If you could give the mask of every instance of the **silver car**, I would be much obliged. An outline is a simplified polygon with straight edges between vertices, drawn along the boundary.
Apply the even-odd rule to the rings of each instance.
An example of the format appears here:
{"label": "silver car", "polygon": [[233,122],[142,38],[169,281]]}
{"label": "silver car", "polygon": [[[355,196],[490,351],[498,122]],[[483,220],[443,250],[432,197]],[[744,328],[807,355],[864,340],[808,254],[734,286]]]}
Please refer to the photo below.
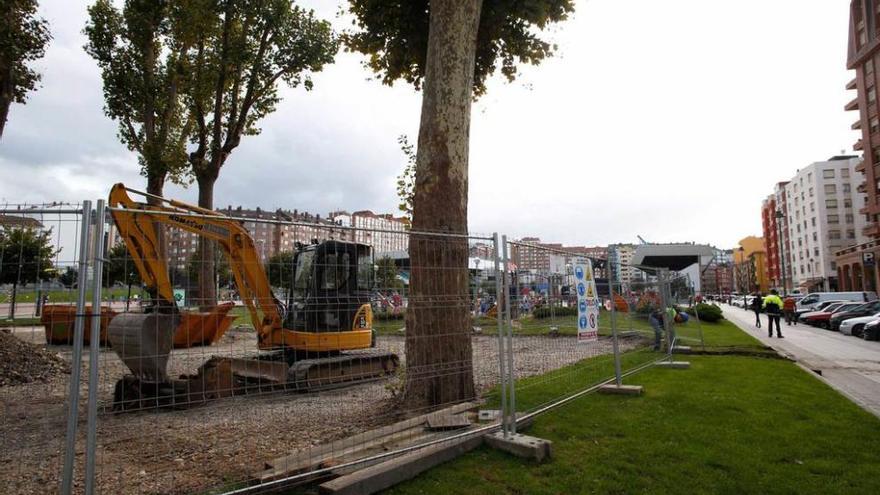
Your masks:
{"label": "silver car", "polygon": [[840,333],[846,335],[861,337],[864,328],[866,324],[876,320],[880,320],[880,313],[870,316],[851,318],[843,321],[840,326]]}

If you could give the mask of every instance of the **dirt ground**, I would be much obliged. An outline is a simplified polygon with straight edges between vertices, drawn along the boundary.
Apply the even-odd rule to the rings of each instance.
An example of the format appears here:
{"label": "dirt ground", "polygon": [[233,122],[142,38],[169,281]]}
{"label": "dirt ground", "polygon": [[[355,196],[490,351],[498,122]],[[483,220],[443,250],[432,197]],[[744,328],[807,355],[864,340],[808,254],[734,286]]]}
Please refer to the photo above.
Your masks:
{"label": "dirt ground", "polygon": [[[98,417],[97,487],[100,494],[173,494],[198,492],[229,483],[244,482],[268,460],[393,422],[399,417],[394,408],[393,379],[365,383],[341,389],[311,394],[281,393],[227,399],[189,410],[116,414],[104,408]],[[4,449],[0,450],[0,494],[55,493],[58,489],[63,457],[69,375],[64,374],[39,382],[0,387],[0,437]],[[580,347],[567,337],[552,338],[539,336],[514,338],[516,375],[520,377],[543,373],[594,355],[611,353],[610,340]],[[173,351],[169,367],[171,375],[192,373],[211,356],[236,356],[253,355],[257,340],[253,332],[231,330],[219,343],[209,347]],[[473,337],[475,376],[478,390],[487,390],[498,383],[497,338],[477,335]],[[98,403],[105,408],[111,403],[114,383],[127,369],[110,349],[100,350]],[[77,444],[77,490],[81,490],[84,459],[88,360],[88,348],[84,352],[83,384],[81,388],[79,437]],[[404,336],[379,336],[377,348],[397,353],[404,362]],[[26,341],[43,342],[42,327],[19,329],[13,335]],[[63,346],[47,346],[70,362],[71,349]]]}

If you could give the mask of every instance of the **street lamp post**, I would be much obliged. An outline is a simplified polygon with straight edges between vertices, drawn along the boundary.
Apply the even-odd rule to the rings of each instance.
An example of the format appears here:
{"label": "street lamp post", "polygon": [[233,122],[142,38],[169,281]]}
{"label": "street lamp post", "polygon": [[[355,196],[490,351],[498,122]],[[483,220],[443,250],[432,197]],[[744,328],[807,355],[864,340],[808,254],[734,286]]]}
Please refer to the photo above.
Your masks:
{"label": "street lamp post", "polygon": [[777,242],[777,253],[781,261],[783,293],[783,297],[787,296],[787,284],[786,275],[785,254],[783,248],[783,239],[782,235],[781,222],[784,218],[784,215],[781,210],[776,210],[775,215],[777,226],[777,233],[778,237]]}

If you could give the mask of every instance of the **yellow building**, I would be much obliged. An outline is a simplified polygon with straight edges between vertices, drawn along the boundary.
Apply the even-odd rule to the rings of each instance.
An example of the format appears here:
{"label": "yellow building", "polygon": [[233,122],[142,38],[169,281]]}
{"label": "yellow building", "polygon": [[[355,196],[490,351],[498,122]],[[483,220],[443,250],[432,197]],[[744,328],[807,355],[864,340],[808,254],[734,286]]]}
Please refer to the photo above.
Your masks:
{"label": "yellow building", "polygon": [[769,292],[770,288],[769,275],[763,238],[750,236],[739,241],[739,246],[733,250],[734,266],[734,276],[737,288],[740,293],[751,293],[757,291],[763,293]]}

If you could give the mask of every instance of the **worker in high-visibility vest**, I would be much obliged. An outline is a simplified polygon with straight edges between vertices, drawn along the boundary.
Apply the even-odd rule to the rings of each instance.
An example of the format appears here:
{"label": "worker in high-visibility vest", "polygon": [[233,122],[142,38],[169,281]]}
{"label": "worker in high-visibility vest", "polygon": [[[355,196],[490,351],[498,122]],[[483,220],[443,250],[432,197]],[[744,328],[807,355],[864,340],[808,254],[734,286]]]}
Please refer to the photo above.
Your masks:
{"label": "worker in high-visibility vest", "polygon": [[782,309],[784,304],[776,289],[772,289],[770,294],[764,297],[762,306],[768,317],[768,327],[769,337],[773,338],[773,323],[775,322],[777,330],[777,337],[782,339],[780,320]]}

